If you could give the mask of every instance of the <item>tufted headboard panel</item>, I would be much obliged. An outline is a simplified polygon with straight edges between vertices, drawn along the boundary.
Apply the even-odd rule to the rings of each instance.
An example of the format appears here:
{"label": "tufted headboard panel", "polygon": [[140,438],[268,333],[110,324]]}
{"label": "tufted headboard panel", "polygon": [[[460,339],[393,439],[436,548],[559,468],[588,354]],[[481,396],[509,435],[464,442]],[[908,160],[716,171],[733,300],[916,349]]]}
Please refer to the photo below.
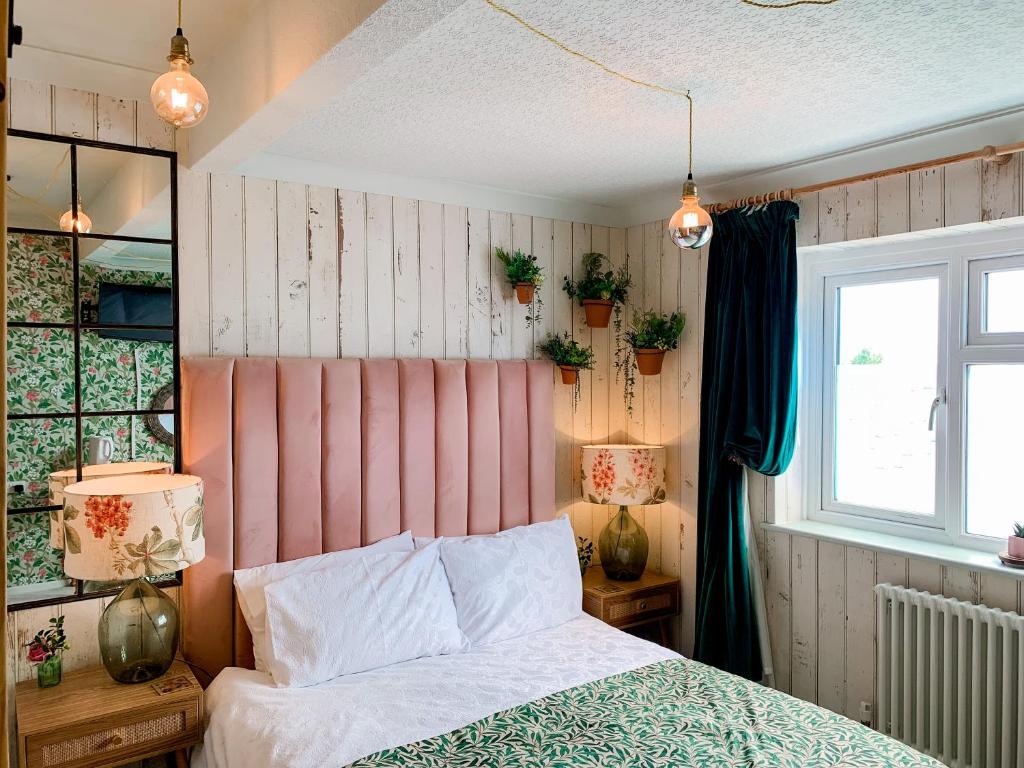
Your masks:
{"label": "tufted headboard panel", "polygon": [[487,533],[553,517],[555,506],[552,366],[540,361],[347,359],[187,358],[182,361],[182,450],[184,471],[201,476],[205,484],[206,559],[184,572],[182,646],[187,659],[211,677],[226,666],[253,667],[251,637],[234,601],[232,570],[364,545],[409,529],[417,536]]}

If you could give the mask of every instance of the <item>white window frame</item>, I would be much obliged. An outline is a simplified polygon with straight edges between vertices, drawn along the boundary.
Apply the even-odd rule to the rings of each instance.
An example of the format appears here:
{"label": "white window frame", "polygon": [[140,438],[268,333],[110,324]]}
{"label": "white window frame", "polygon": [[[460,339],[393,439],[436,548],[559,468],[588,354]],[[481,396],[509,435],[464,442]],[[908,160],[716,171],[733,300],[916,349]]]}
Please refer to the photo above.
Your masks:
{"label": "white window frame", "polygon": [[[1024,219],[1018,221],[935,230],[927,233],[800,248],[798,252],[800,278],[798,314],[800,383],[797,457],[780,490],[780,501],[788,507],[788,516],[991,552],[1005,548],[1005,540],[966,533],[966,378],[969,364],[1024,362],[1024,333],[990,334],[982,332],[982,283],[987,272],[1024,265]],[[936,412],[936,500],[934,517],[859,508],[835,502],[830,483],[832,446],[826,424],[832,408],[825,403],[826,392],[834,403],[834,338],[827,338],[835,308],[835,289],[844,285],[869,283],[918,276],[939,276],[940,282],[937,394],[944,390],[945,399]],[[928,417],[927,402],[922,417]]]}

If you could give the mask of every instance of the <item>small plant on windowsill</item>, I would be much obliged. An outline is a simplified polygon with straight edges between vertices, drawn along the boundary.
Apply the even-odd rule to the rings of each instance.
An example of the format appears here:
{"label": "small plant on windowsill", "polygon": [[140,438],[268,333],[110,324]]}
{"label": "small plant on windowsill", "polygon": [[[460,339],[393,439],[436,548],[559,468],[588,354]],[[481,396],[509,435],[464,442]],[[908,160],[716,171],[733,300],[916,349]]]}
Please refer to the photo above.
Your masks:
{"label": "small plant on windowsill", "polygon": [[541,319],[542,300],[535,290],[545,281],[542,270],[534,256],[517,249],[510,254],[502,248],[496,246],[495,255],[504,267],[507,281],[514,287],[518,302],[524,305],[532,305],[532,309],[526,318],[527,326],[531,327]]}
{"label": "small plant on windowsill", "polygon": [[546,355],[560,368],[563,384],[574,385],[574,392],[573,409],[578,404],[580,397],[580,391],[579,370],[584,369],[592,369],[594,362],[594,354],[591,348],[583,346],[569,337],[567,331],[560,334],[551,334],[539,347],[540,352]]}
{"label": "small plant on windowsill", "polygon": [[1008,537],[1008,556],[1024,560],[1024,524],[1018,523],[1014,523],[1013,530],[1013,535]]}
{"label": "small plant on windowsill", "polygon": [[[568,275],[563,278],[563,289],[570,298],[578,300],[585,313],[587,326],[591,328],[607,328],[613,310],[618,321],[621,314],[621,308],[626,300],[631,283],[628,267],[628,262],[617,270],[603,268],[611,265],[606,256],[600,253],[593,252],[582,255],[583,275],[574,282]],[[617,321],[616,328],[621,327]]]}
{"label": "small plant on windowsill", "polygon": [[37,680],[39,687],[50,687],[58,685],[62,679],[62,653],[70,648],[63,627],[64,615],[49,619],[49,627],[38,631],[31,641],[25,645],[28,649],[27,658],[30,663],[37,665]]}

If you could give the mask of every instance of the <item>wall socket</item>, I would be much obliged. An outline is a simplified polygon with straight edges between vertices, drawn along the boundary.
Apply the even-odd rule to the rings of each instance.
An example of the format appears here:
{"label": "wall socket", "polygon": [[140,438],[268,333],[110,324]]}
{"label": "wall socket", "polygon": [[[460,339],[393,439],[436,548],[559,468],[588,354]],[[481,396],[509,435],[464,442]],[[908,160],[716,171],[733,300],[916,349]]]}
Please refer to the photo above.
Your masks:
{"label": "wall socket", "polygon": [[873,710],[872,703],[867,701],[861,701],[859,705],[859,719],[861,723],[866,726],[871,727],[873,718]]}

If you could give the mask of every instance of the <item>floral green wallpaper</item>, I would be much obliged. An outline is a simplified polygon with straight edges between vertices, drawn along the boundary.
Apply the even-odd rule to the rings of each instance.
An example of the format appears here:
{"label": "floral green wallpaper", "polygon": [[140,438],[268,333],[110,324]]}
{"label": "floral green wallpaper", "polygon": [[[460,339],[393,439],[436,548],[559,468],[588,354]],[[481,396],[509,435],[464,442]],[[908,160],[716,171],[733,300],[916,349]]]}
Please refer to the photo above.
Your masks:
{"label": "floral green wallpaper", "polygon": [[[94,331],[82,331],[82,410],[121,410],[147,407],[154,392],[174,378],[171,344],[102,338]],[[11,328],[7,337],[8,411],[13,414],[70,412],[74,407],[73,336],[70,329]],[[60,237],[11,235],[8,240],[8,321],[71,323],[73,309],[70,240]],[[74,465],[74,419],[11,420],[8,424],[8,484],[23,484],[25,492],[9,495],[11,508],[47,504],[48,473]],[[8,521],[8,584],[14,586],[63,579],[59,553],[49,548],[47,513],[9,516]],[[93,436],[110,438],[114,445],[113,461],[174,459],[172,447],[156,441],[139,416],[85,417],[82,426],[84,442]],[[81,269],[81,295],[95,302],[100,282],[169,286],[170,274],[116,270],[84,262]]]}

